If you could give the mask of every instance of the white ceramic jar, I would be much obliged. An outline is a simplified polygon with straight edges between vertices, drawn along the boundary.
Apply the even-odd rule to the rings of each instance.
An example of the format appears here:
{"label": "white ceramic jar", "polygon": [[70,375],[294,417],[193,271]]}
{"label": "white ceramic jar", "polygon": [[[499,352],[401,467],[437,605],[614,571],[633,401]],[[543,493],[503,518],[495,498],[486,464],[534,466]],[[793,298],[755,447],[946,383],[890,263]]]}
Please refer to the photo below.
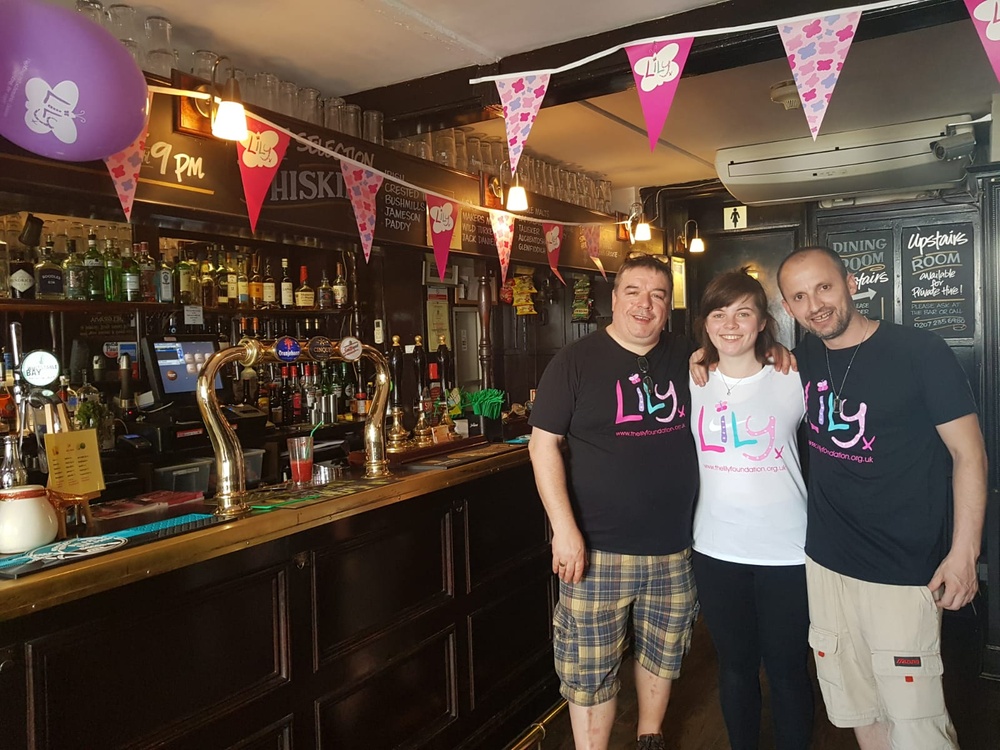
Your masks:
{"label": "white ceramic jar", "polygon": [[49,501],[46,489],[39,484],[0,489],[0,554],[21,553],[52,542],[58,534],[58,521],[55,509]]}

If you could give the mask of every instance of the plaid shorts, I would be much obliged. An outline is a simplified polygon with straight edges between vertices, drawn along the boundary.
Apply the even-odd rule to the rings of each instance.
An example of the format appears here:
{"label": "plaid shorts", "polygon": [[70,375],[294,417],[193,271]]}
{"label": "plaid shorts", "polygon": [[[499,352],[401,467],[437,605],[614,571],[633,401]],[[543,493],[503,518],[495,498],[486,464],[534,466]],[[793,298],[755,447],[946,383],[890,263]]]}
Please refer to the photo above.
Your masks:
{"label": "plaid shorts", "polygon": [[637,663],[649,672],[666,680],[679,677],[681,661],[690,644],[691,631],[697,613],[695,584],[691,566],[690,549],[669,555],[655,556],[627,555],[591,550],[585,576],[579,584],[560,583],[560,597],[553,615],[555,665],[561,684],[561,694],[574,705],[591,706],[606,702],[616,695],[620,688],[618,673],[625,648],[626,629],[631,614],[634,657]]}

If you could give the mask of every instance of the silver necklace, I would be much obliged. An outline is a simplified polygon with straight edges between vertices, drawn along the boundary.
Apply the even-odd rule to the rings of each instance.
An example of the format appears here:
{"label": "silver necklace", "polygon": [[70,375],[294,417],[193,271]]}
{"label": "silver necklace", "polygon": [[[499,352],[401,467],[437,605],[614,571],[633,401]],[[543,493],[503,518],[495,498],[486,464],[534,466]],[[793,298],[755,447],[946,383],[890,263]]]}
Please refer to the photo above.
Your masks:
{"label": "silver necklace", "polygon": [[850,359],[839,389],[834,389],[834,381],[830,364],[829,355],[829,348],[824,344],[825,353],[830,387],[833,392],[834,399],[832,412],[837,416],[841,416],[843,408],[843,400],[841,397],[848,376],[856,356],[861,346],[866,341],[870,320],[866,318],[865,329],[862,338],[856,346]]}
{"label": "silver necklace", "polygon": [[726,395],[730,396],[733,390],[744,380],[746,376],[742,377],[730,386],[720,369],[716,371],[722,380],[723,384],[726,389]]}

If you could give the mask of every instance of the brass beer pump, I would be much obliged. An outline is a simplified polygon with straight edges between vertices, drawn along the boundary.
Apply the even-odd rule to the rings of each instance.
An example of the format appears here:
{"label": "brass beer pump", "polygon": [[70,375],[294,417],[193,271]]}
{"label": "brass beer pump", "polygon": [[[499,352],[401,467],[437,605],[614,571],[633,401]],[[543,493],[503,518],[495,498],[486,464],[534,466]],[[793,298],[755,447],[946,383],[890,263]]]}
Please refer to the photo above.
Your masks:
{"label": "brass beer pump", "polygon": [[[420,334],[414,337],[414,365],[416,384],[415,412],[418,419],[413,431],[416,447],[427,447],[433,445],[432,431],[427,412],[429,399],[429,390],[426,381],[427,365],[426,356],[423,346],[423,338]],[[428,397],[425,399],[425,391]]]}
{"label": "brass beer pump", "polygon": [[245,337],[236,345],[210,355],[197,380],[196,396],[200,412],[214,450],[218,477],[215,514],[222,517],[237,517],[250,511],[246,501],[246,475],[242,450],[235,431],[223,417],[214,386],[216,375],[225,365],[236,362],[248,368],[263,362],[294,362],[300,359],[315,361],[342,361],[353,362],[364,356],[375,366],[374,391],[369,402],[369,412],[364,431],[365,461],[365,479],[389,476],[384,435],[384,427],[390,382],[388,364],[385,357],[376,349],[350,336],[335,342],[320,335],[303,342],[287,336],[270,342]]}
{"label": "brass beer pump", "polygon": [[391,400],[391,409],[392,423],[388,435],[388,452],[393,454],[403,452],[410,446],[409,431],[405,429],[403,422],[404,412],[401,393],[402,373],[404,354],[400,342],[400,336],[393,335],[388,361],[392,381]]}

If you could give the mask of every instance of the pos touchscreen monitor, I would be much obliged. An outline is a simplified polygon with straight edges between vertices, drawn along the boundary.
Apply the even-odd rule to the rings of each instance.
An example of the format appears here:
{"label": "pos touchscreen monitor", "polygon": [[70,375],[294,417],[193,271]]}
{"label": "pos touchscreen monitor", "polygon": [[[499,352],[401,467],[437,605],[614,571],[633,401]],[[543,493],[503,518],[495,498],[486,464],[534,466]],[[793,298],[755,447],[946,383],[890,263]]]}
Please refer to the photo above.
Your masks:
{"label": "pos touchscreen monitor", "polygon": [[[218,342],[209,336],[184,336],[178,335],[159,338],[145,337],[142,342],[144,358],[154,400],[159,404],[176,403],[194,405],[197,380],[209,356],[218,350]],[[217,374],[214,387],[218,393],[223,389],[223,379]]]}

